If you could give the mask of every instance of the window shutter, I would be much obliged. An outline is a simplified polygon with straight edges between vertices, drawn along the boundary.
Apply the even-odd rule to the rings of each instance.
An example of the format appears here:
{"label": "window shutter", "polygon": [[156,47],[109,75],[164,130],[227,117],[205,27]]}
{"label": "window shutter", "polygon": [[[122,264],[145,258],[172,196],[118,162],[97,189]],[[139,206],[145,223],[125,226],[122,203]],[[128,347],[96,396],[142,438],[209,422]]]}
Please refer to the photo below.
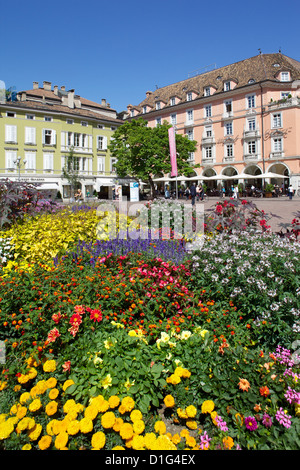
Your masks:
{"label": "window shutter", "polygon": [[61,147],[65,147],[66,143],[66,132],[62,131],[61,134]]}
{"label": "window shutter", "polygon": [[56,145],[56,132],[57,131],[53,130],[51,132],[51,145]]}
{"label": "window shutter", "polygon": [[107,138],[105,135],[103,138],[103,150],[107,150]]}
{"label": "window shutter", "polygon": [[42,144],[45,144],[45,131],[47,130],[43,129],[42,132]]}
{"label": "window shutter", "polygon": [[17,142],[17,127],[15,126],[10,125],[6,125],[5,130],[5,141],[8,142]]}

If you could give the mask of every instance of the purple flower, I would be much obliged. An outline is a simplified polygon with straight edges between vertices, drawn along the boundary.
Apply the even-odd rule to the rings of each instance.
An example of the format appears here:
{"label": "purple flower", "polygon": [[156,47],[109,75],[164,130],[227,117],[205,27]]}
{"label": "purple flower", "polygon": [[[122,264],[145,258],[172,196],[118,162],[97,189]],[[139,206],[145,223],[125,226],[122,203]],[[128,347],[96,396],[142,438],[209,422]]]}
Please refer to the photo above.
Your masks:
{"label": "purple flower", "polygon": [[278,411],[276,413],[275,417],[279,423],[283,425],[284,427],[289,428],[291,425],[291,416],[286,413],[288,412],[282,409],[284,408],[280,407]]}
{"label": "purple flower", "polygon": [[291,405],[293,403],[300,404],[300,393],[299,393],[294,390],[289,386],[287,391],[284,396]]}
{"label": "purple flower", "polygon": [[263,418],[262,423],[267,427],[271,427],[273,423],[272,424],[272,420],[271,416],[269,416],[266,412],[263,416]]}
{"label": "purple flower", "polygon": [[245,425],[248,430],[252,431],[256,430],[258,426],[255,417],[249,416],[250,417],[245,417]]}
{"label": "purple flower", "polygon": [[209,443],[211,440],[211,438],[209,438],[207,433],[205,430],[202,436],[201,434],[200,441],[200,446],[201,450],[204,450],[209,448]]}
{"label": "purple flower", "polygon": [[228,431],[227,423],[219,416],[218,415],[215,419],[217,426],[218,427],[222,430],[220,431]]}

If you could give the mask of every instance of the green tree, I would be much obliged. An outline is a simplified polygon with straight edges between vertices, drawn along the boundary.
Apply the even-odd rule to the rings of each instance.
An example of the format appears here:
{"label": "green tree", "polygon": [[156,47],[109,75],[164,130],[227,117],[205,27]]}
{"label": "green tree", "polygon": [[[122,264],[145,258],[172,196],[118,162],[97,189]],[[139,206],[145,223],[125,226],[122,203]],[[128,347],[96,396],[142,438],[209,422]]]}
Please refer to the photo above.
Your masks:
{"label": "green tree", "polygon": [[69,182],[71,189],[71,198],[74,198],[75,190],[79,188],[80,187],[79,170],[79,161],[78,157],[74,154],[74,150],[72,146],[65,158],[65,162],[64,166],[62,170],[63,177]]}
{"label": "green tree", "polygon": [[[126,122],[115,131],[113,138],[109,147],[112,156],[117,159],[116,168],[117,174],[121,177],[130,176],[141,180],[150,184],[152,196],[154,195],[154,185],[153,178],[160,173],[169,173],[171,169],[168,130],[171,126],[165,122],[165,123],[154,128],[148,127],[147,123],[144,119],[140,118],[130,122]],[[193,171],[187,160],[192,152],[196,150],[196,142],[188,139],[188,137],[176,134],[177,167],[179,174],[183,174],[187,176]]]}

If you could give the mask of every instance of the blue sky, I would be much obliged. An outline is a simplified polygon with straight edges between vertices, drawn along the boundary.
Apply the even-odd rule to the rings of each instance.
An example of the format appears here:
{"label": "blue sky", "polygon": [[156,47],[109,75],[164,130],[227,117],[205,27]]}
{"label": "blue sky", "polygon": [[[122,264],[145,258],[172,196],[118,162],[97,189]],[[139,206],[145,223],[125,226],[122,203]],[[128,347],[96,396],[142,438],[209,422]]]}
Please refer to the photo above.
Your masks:
{"label": "blue sky", "polygon": [[2,23],[0,32],[1,44],[0,78],[7,86],[15,86],[18,91],[32,88],[32,81],[39,81],[41,87],[43,80],[51,81],[53,85],[63,85],[88,99],[99,102],[104,97],[116,111],[126,110],[128,104],[137,104],[143,100],[146,92],[188,78],[189,74],[212,64],[220,67],[258,54],[258,48],[264,53],[281,51],[288,56],[300,61],[299,32],[300,2],[293,0],[254,0],[247,2],[240,0],[225,1],[179,0],[133,0],[119,1],[99,0],[23,1],[16,0],[11,3],[3,1],[0,11]]}

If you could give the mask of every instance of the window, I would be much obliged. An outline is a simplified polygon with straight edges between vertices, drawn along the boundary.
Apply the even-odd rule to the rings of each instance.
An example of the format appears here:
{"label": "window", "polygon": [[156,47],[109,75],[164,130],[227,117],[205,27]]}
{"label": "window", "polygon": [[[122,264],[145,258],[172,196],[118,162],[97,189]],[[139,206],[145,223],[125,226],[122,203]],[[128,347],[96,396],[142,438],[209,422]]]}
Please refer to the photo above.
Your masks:
{"label": "window", "polygon": [[98,137],[97,135],[97,149],[100,150],[107,150],[107,138],[108,137],[104,136],[99,135]]}
{"label": "window", "polygon": [[231,89],[231,85],[230,81],[226,81],[224,84],[224,91],[229,91]]}
{"label": "window", "polygon": [[159,118],[156,118],[156,123],[157,127],[159,125],[161,125],[161,117],[157,117]]}
{"label": "window", "polygon": [[82,146],[83,148],[87,148],[88,146],[88,136],[86,134],[82,134]]}
{"label": "window", "polygon": [[290,80],[290,76],[289,72],[281,72],[281,81],[288,81]]}
{"label": "window", "polygon": [[195,160],[195,156],[194,152],[189,152],[189,154],[188,161],[190,162],[194,162]]}
{"label": "window", "polygon": [[117,162],[117,159],[115,158],[111,158],[111,172],[116,172],[116,168],[115,166]]}
{"label": "window", "polygon": [[281,99],[287,99],[291,97],[291,93],[289,92],[281,92]]}
{"label": "window", "polygon": [[35,119],[35,115],[30,114],[26,114],[26,119],[30,120],[34,120]]}
{"label": "window", "polygon": [[212,137],[212,126],[206,126],[205,129],[205,137]]}
{"label": "window", "polygon": [[187,119],[187,122],[193,122],[193,110],[188,110],[186,115]]}
{"label": "window", "polygon": [[97,124],[97,128],[99,129],[103,129],[104,127],[105,126],[101,124]]}
{"label": "window", "polygon": [[255,95],[251,95],[247,96],[247,107],[248,109],[255,108]]}
{"label": "window", "polygon": [[161,108],[161,104],[162,103],[158,102],[156,104],[156,110],[160,110]]}
{"label": "window", "polygon": [[171,114],[170,120],[172,125],[176,125],[177,121],[177,115],[174,113],[175,114]]}
{"label": "window", "polygon": [[206,107],[205,105],[205,117],[207,118],[212,116],[212,107],[211,105],[207,105]]}
{"label": "window", "polygon": [[5,127],[5,142],[8,143],[17,143],[17,126],[7,125]]}
{"label": "window", "polygon": [[187,101],[192,101],[192,94],[193,93],[189,92],[187,94]]}
{"label": "window", "polygon": [[175,99],[175,97],[171,97],[170,101],[170,105],[173,106],[176,104]]}
{"label": "window", "polygon": [[36,168],[36,152],[25,152],[25,169],[28,170],[35,170]]}
{"label": "window", "polygon": [[97,162],[98,166],[97,168],[98,172],[103,172],[101,173],[105,172],[105,158],[103,157],[98,157]]}
{"label": "window", "polygon": [[225,125],[225,135],[232,135],[233,133],[233,125],[231,120],[229,123],[228,121]]}
{"label": "window", "polygon": [[144,115],[147,111],[147,107],[145,106],[143,106],[143,113]]}
{"label": "window", "polygon": [[47,154],[45,153],[43,157],[43,161],[44,169],[45,171],[49,171],[53,170],[53,154]]}
{"label": "window", "polygon": [[210,87],[205,87],[204,90],[204,96],[210,96],[211,92],[210,91]]}
{"label": "window", "polygon": [[81,121],[81,125],[85,127],[89,126],[88,125],[88,122],[84,121]]}
{"label": "window", "polygon": [[224,105],[225,107],[225,113],[231,113],[232,111],[232,100],[229,100],[225,101]]}
{"label": "window", "polygon": [[5,166],[8,171],[14,171],[16,168],[16,164],[15,162],[17,158],[17,152],[15,151],[6,151],[5,154]]}
{"label": "window", "polygon": [[43,129],[42,138],[42,143],[45,145],[55,145],[56,143],[56,131],[55,131],[51,129]]}
{"label": "window", "polygon": [[32,127],[25,127],[25,144],[36,144],[36,128]]}
{"label": "window", "polygon": [[274,152],[281,152],[283,148],[282,142],[282,138],[274,138],[273,141],[273,148]]}
{"label": "window", "polygon": [[248,153],[251,154],[251,155],[256,153],[256,141],[249,141],[248,144]]}
{"label": "window", "polygon": [[66,122],[68,124],[72,124],[70,125],[74,124],[74,120],[72,119],[67,119]]}
{"label": "window", "polygon": [[211,146],[207,146],[206,148],[205,146],[205,158],[212,158],[212,148]]}
{"label": "window", "polygon": [[81,160],[81,170],[84,171],[88,171],[88,159],[86,157],[82,157]]}
{"label": "window", "polygon": [[44,116],[44,121],[48,122],[52,122],[53,120],[54,119],[50,116]]}
{"label": "window", "polygon": [[11,112],[7,111],[6,116],[6,117],[10,117],[15,118],[16,116],[17,115],[13,112]]}
{"label": "window", "polygon": [[228,157],[232,157],[233,155],[233,144],[226,144],[226,156]]}
{"label": "window", "polygon": [[80,145],[80,134],[78,133],[74,133],[74,147],[79,147]]}
{"label": "window", "polygon": [[116,129],[116,127],[114,126],[112,126],[110,127],[111,131],[115,131]]}
{"label": "window", "polygon": [[188,129],[187,131],[187,135],[189,140],[193,140],[194,138],[194,130],[192,129]]}
{"label": "window", "polygon": [[256,130],[256,119],[254,118],[250,118],[250,120],[249,118],[247,122],[248,126],[248,130],[250,131],[252,131]]}
{"label": "window", "polygon": [[282,124],[281,113],[277,113],[272,115],[272,127],[274,128],[278,128],[282,127]]}

